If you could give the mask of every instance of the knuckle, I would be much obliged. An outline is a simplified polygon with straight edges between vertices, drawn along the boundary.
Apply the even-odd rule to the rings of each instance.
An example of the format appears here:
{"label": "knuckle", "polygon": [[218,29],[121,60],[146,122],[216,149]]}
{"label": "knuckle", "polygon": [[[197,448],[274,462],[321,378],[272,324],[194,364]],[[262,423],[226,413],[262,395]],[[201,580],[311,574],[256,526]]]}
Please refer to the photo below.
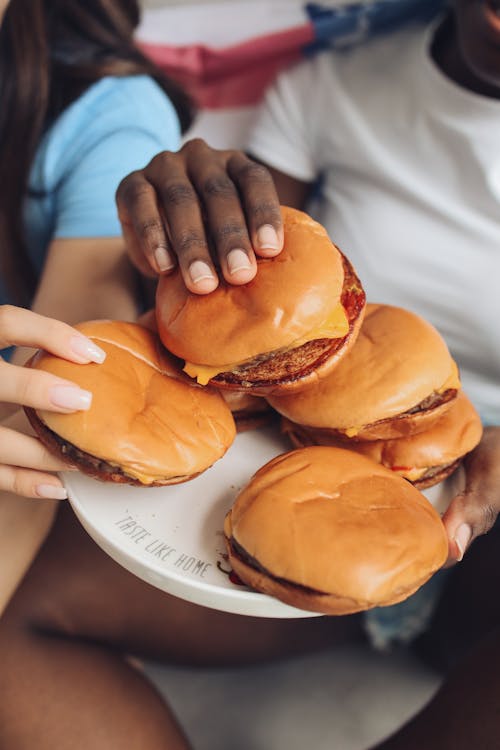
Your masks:
{"label": "knuckle", "polygon": [[19,372],[16,374],[15,389],[15,396],[17,404],[25,404],[29,403],[31,395],[34,389],[34,384],[35,378],[39,373],[25,371],[23,368],[18,368]]}
{"label": "knuckle", "polygon": [[133,206],[144,199],[144,197],[151,195],[151,187],[147,180],[144,178],[140,171],[137,171],[130,174],[122,180],[118,187],[117,194],[117,200],[124,203],[127,206]]}
{"label": "knuckle", "polygon": [[162,197],[165,204],[169,204],[174,207],[183,206],[189,203],[197,202],[197,197],[193,187],[189,184],[184,182],[172,182],[174,183],[166,184],[162,189]]}
{"label": "knuckle", "polygon": [[3,337],[8,337],[10,331],[13,327],[15,323],[16,317],[16,309],[13,305],[5,304],[0,306],[0,334]]}
{"label": "knuckle", "polygon": [[186,154],[192,151],[208,150],[208,145],[204,139],[197,137],[189,140],[181,147],[180,153]]}
{"label": "knuckle", "polygon": [[207,243],[205,237],[201,236],[196,230],[186,230],[178,235],[176,238],[176,245],[179,253],[185,255],[189,255],[198,250],[207,251]]}
{"label": "knuckle", "polygon": [[11,443],[11,431],[4,427],[0,427],[0,465],[2,462],[2,456],[4,456]]}
{"label": "knuckle", "polygon": [[163,232],[163,227],[162,223],[160,219],[156,217],[153,217],[139,221],[136,227],[136,231],[141,240],[146,241],[153,236],[157,236],[159,234]]}
{"label": "knuckle", "polygon": [[251,160],[248,160],[236,167],[236,175],[239,180],[243,182],[251,181],[255,183],[264,184],[272,184],[272,178],[267,168],[263,165]]}
{"label": "knuckle", "polygon": [[279,205],[270,201],[262,200],[253,205],[251,210],[255,221],[257,224],[268,223],[278,227],[281,223],[281,213]]}
{"label": "knuckle", "polygon": [[176,161],[176,153],[169,151],[162,151],[155,155],[151,160],[144,171],[153,173],[162,172],[163,170],[171,168],[172,164]]}
{"label": "knuckle", "polygon": [[235,221],[228,221],[223,224],[214,228],[212,232],[214,238],[217,243],[224,243],[236,238],[240,243],[246,240],[248,243],[247,236],[247,232],[246,227],[244,227],[239,223]]}
{"label": "knuckle", "polygon": [[498,511],[496,507],[490,503],[484,504],[481,509],[481,515],[479,521],[476,526],[476,532],[481,535],[487,533],[493,526],[496,520],[498,513]]}
{"label": "knuckle", "polygon": [[27,496],[34,494],[33,487],[29,486],[29,483],[25,481],[25,474],[20,470],[10,467],[8,482],[10,486],[10,490],[16,495]]}
{"label": "knuckle", "polygon": [[233,198],[236,194],[236,190],[232,181],[225,175],[212,175],[205,180],[202,185],[201,188],[203,194],[209,197],[222,198]]}

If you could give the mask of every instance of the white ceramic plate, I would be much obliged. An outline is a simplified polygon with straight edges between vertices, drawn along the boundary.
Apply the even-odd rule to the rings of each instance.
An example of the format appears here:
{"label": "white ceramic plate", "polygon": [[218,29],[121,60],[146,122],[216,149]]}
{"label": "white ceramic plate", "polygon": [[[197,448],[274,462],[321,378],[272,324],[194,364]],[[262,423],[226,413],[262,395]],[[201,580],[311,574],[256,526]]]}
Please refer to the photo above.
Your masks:
{"label": "white ceramic plate", "polygon": [[230,580],[222,529],[225,514],[232,504],[237,493],[248,481],[254,472],[273,457],[290,448],[276,430],[266,429],[241,433],[224,457],[200,476],[186,483],[159,488],[142,488],[99,482],[79,473],[66,473],[62,475],[73,508],[88,533],[114,560],[147,582],[173,595],[198,604],[233,613],[256,616],[284,618],[312,617],[316,614],[291,607],[273,598],[255,592]]}
{"label": "white ceramic plate", "polygon": [[[200,605],[238,614],[267,617],[286,618],[312,617],[316,614],[291,607],[273,598],[254,592],[230,579],[222,531],[224,517],[239,490],[246,484],[254,472],[273,457],[290,448],[275,428],[241,433],[225,456],[212,467],[197,478],[186,483],[159,488],[140,488],[99,482],[79,473],[66,473],[62,475],[73,508],[88,533],[112,558],[128,570],[149,583],[171,594]],[[432,488],[425,493],[434,504],[442,507],[453,492],[455,483],[448,482]]]}

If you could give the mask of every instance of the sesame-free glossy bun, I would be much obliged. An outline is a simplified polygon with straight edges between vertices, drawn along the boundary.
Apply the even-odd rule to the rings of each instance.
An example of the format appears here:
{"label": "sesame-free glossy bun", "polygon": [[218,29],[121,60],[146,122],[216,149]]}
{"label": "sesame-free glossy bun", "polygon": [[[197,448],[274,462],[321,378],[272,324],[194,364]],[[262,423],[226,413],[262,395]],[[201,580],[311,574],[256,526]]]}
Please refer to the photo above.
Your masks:
{"label": "sesame-free glossy bun", "polygon": [[399,307],[377,304],[367,304],[364,319],[356,340],[349,352],[328,376],[297,394],[278,394],[269,396],[269,402],[281,414],[295,423],[328,430],[362,440],[390,439],[426,430],[450,407],[460,387],[457,368],[442,337],[432,325],[418,315]]}
{"label": "sesame-free glossy bun", "polygon": [[180,371],[174,359],[169,356],[154,333],[136,324],[114,321],[89,321],[75,327],[98,344],[107,354],[104,363],[80,365],[40,352],[30,365],[71,381],[94,394],[90,410],[66,414],[28,409],[27,413],[36,431],[49,449],[70,461],[83,471],[101,480],[151,486],[181,482],[198,475],[223,455],[235,437],[235,425],[230,411],[219,393],[210,388],[204,389],[196,385]]}
{"label": "sesame-free glossy bun", "polygon": [[282,431],[287,434],[295,447],[305,447],[311,445],[328,445],[355,451],[385,466],[414,484],[418,489],[424,489],[439,483],[454,471],[463,457],[475,448],[480,441],[483,429],[479,415],[470,401],[463,391],[460,391],[451,406],[428,430],[407,436],[389,440],[362,441],[337,437],[326,431],[295,424],[282,418]]}
{"label": "sesame-free glossy bun", "polygon": [[[222,388],[247,391],[265,395],[276,390],[299,388],[316,378],[316,372],[327,373],[351,346],[357,334],[364,310],[365,298],[361,284],[348,260],[330,240],[325,229],[303,212],[283,206],[285,245],[281,253],[273,258],[257,258],[258,273],[251,282],[242,286],[231,285],[221,279],[217,290],[204,296],[188,292],[179,270],[160,278],[156,299],[156,313],[159,334],[166,348],[178,357],[198,367],[223,368],[211,376],[210,383]],[[340,319],[343,332],[330,336],[325,333],[325,323]]]}
{"label": "sesame-free glossy bun", "polygon": [[289,346],[321,324],[340,298],[343,284],[343,268],[341,256],[329,238],[325,229],[303,212],[288,208],[282,209],[285,232],[285,247],[275,258],[257,260],[258,270],[255,279],[243,286],[230,285],[221,280],[218,289],[207,295],[194,295],[186,288],[179,271],[160,278],[157,297],[157,319],[160,336],[167,349],[182,359],[199,364],[208,365],[242,362],[262,354]]}
{"label": "sesame-free glossy bun", "polygon": [[225,521],[225,534],[231,565],[238,576],[250,586],[296,607],[328,614],[345,614],[402,601],[421,586],[446,561],[448,550],[447,536],[439,515],[425,497],[410,484],[387,469],[351,451],[328,447],[311,447],[283,454],[262,467],[239,494]]}

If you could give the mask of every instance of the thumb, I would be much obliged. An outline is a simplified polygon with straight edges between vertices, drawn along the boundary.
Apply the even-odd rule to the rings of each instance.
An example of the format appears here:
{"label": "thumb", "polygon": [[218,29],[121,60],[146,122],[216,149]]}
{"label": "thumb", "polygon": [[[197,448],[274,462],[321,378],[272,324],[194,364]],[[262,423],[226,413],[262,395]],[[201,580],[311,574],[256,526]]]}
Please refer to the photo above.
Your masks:
{"label": "thumb", "polygon": [[486,428],[481,444],[465,459],[465,488],[454,497],[443,517],[443,522],[447,531],[449,540],[449,562],[460,561],[473,540],[478,536],[487,533],[493,526],[500,510],[500,428]]}

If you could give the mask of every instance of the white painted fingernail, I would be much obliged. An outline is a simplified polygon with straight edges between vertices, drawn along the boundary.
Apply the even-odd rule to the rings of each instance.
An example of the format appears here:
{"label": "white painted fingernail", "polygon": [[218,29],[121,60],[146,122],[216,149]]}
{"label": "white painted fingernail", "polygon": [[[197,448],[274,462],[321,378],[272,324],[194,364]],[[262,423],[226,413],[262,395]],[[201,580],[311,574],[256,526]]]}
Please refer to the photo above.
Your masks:
{"label": "white painted fingernail", "polygon": [[51,499],[57,499],[62,500],[68,497],[66,489],[63,487],[54,485],[46,484],[40,484],[35,487],[36,492],[39,497]]}
{"label": "white painted fingernail", "polygon": [[244,250],[240,249],[234,249],[229,252],[227,257],[227,261],[228,267],[230,274],[234,274],[242,270],[247,270],[251,269],[252,265],[250,260],[247,254]]}
{"label": "white painted fingernail", "polygon": [[83,336],[73,336],[70,340],[70,348],[77,356],[88,362],[102,363],[106,357],[106,352],[99,347],[91,340]]}
{"label": "white painted fingernail", "polygon": [[92,400],[92,393],[74,386],[61,384],[52,387],[49,391],[49,397],[52,405],[61,408],[71,410],[89,410]]}
{"label": "white painted fingernail", "polygon": [[463,523],[458,528],[455,533],[454,540],[459,550],[460,556],[456,559],[460,562],[463,558],[470,541],[472,535],[472,531],[471,527],[467,524]]}
{"label": "white painted fingernail", "polygon": [[276,231],[272,225],[264,225],[259,228],[257,232],[257,236],[258,244],[261,249],[266,249],[279,250],[280,246],[278,235]]}
{"label": "white painted fingernail", "polygon": [[189,269],[189,273],[193,283],[196,284],[208,279],[213,280],[214,276],[211,269],[209,265],[203,261],[197,260],[190,265]]}
{"label": "white painted fingernail", "polygon": [[175,265],[169,252],[163,246],[158,246],[154,252],[154,256],[158,271],[162,272],[173,269]]}

